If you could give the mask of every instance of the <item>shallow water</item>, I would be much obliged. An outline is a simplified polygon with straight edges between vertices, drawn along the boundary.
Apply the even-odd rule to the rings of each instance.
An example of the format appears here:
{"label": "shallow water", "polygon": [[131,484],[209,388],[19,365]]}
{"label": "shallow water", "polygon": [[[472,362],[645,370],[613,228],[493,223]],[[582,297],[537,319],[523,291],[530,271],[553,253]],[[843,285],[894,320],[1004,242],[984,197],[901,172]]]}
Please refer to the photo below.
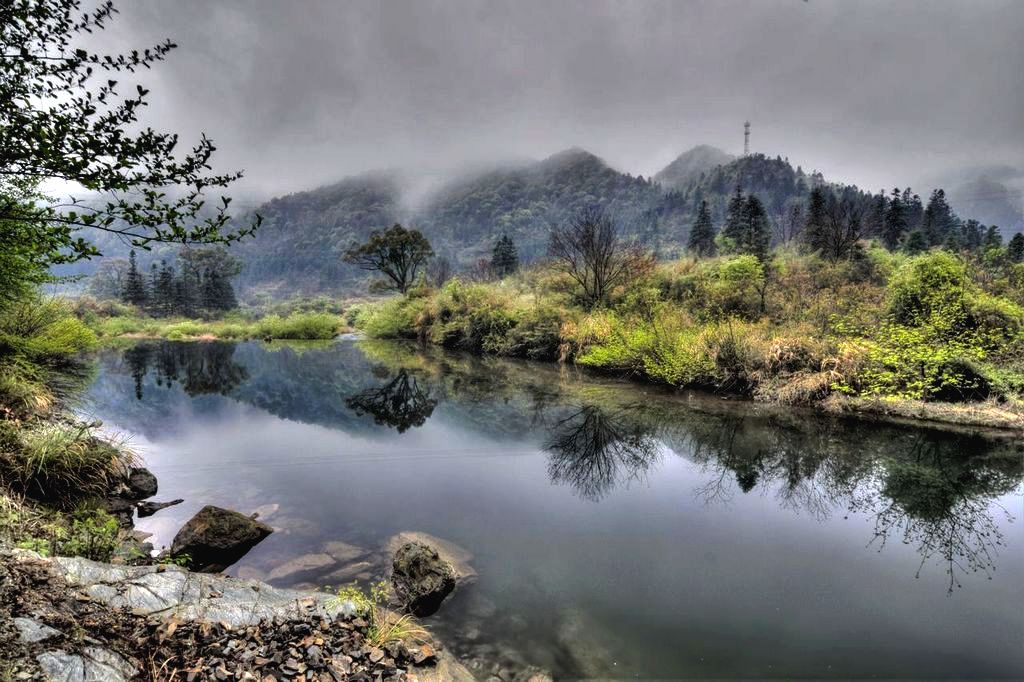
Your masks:
{"label": "shallow water", "polygon": [[[567,368],[454,355],[397,344],[347,340],[317,345],[148,343],[102,354],[86,410],[129,438],[160,480],[159,501],[183,496],[185,503],[138,522],[158,546],[169,544],[177,528],[205,503],[251,512],[262,505],[266,521],[279,529],[228,572],[263,578],[290,558],[319,551],[325,541],[339,540],[372,550],[364,572],[380,572],[383,544],[398,531],[425,531],[471,551],[479,579],[459,589],[428,622],[458,653],[509,669],[537,665],[561,677],[1024,677],[1024,534],[1020,523],[1024,445],[1005,439],[815,416],[592,377]],[[288,578],[277,584],[332,585],[331,568]]]}

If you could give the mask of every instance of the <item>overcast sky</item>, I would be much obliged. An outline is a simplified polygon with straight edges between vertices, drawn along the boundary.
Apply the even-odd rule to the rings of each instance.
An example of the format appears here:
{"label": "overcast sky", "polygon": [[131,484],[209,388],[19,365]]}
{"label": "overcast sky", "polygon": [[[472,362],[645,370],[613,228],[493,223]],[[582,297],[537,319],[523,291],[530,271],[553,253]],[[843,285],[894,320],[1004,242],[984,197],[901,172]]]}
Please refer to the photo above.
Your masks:
{"label": "overcast sky", "polygon": [[543,157],[574,144],[591,150],[619,169],[648,176],[690,146],[706,142],[737,154],[742,151],[742,122],[752,121],[752,149],[821,170],[829,177],[873,189],[911,183],[957,166],[1005,163],[1024,168],[1024,0],[898,1],[753,0],[748,2],[621,2],[556,0],[367,2],[257,0],[136,0],[119,2],[121,14],[104,37],[113,47],[142,46],[171,36],[181,47],[144,80],[154,91],[148,121],[193,136],[204,130],[217,141],[222,162],[246,169],[249,188],[272,195],[311,187],[372,168],[405,167],[435,173],[456,164],[506,158]]}

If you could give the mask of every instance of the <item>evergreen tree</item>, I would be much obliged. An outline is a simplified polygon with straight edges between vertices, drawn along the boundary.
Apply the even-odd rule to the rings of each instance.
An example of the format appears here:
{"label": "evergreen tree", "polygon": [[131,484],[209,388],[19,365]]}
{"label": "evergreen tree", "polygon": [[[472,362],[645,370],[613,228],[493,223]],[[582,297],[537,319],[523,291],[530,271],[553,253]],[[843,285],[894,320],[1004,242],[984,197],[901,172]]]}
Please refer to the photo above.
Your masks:
{"label": "evergreen tree", "polygon": [[909,254],[914,255],[922,253],[928,249],[928,239],[922,229],[915,229],[908,234],[903,246],[904,250]]}
{"label": "evergreen tree", "polygon": [[740,185],[736,185],[735,192],[728,204],[725,224],[722,231],[722,236],[730,240],[737,248],[743,239],[744,225],[744,219],[746,206]]}
{"label": "evergreen tree", "polygon": [[906,206],[898,188],[892,190],[892,195],[885,216],[884,231],[882,236],[884,244],[890,249],[896,249],[901,242],[908,226]]}
{"label": "evergreen tree", "polygon": [[747,199],[744,210],[742,236],[738,244],[739,252],[755,255],[759,260],[766,261],[770,244],[771,234],[769,219],[762,203],[755,195],[750,195]]}
{"label": "evergreen tree", "polygon": [[150,313],[154,315],[160,315],[159,291],[160,285],[160,273],[157,265],[154,261],[150,267],[150,272],[148,280],[148,294],[147,303]]}
{"label": "evergreen tree", "polygon": [[702,200],[698,209],[696,219],[689,236],[688,245],[689,249],[699,256],[713,256],[716,250],[715,239],[715,231],[707,201]]}
{"label": "evergreen tree", "polygon": [[984,243],[984,248],[992,248],[1002,246],[1002,237],[998,226],[990,225],[985,232]]}
{"label": "evergreen tree", "polygon": [[957,220],[945,197],[944,189],[937,189],[932,193],[927,206],[923,213],[922,228],[929,242],[933,246],[945,243],[955,229]]}
{"label": "evergreen tree", "polygon": [[122,293],[122,300],[130,304],[140,306],[145,306],[147,302],[147,293],[144,278],[138,270],[136,258],[134,250],[130,252],[128,271],[126,275],[124,289]]}
{"label": "evergreen tree", "polygon": [[217,312],[229,310],[237,306],[237,301],[233,288],[228,280],[214,269],[209,269],[204,274],[202,302],[205,309],[211,312]]}
{"label": "evergreen tree", "polygon": [[886,209],[887,211],[887,200],[884,192],[880,191],[873,199],[865,221],[865,237],[881,237],[884,232]]}
{"label": "evergreen tree", "polygon": [[498,277],[504,277],[513,274],[518,270],[519,262],[517,250],[511,238],[507,235],[503,235],[496,243],[492,253],[491,268]]}
{"label": "evergreen tree", "polygon": [[1010,261],[1014,263],[1024,263],[1024,234],[1018,233],[1008,242],[1007,254]]}
{"label": "evergreen tree", "polygon": [[827,200],[826,191],[819,186],[811,190],[809,197],[805,224],[803,234],[803,241],[814,251],[820,251],[826,248],[826,231],[827,227],[826,220]]}
{"label": "evergreen tree", "polygon": [[161,261],[161,267],[157,279],[157,283],[154,289],[154,301],[156,314],[163,316],[169,316],[174,313],[175,281],[174,270],[165,261]]}
{"label": "evergreen tree", "polygon": [[976,251],[981,248],[984,237],[982,227],[978,221],[973,219],[968,219],[962,227],[962,240],[964,247],[971,251]]}

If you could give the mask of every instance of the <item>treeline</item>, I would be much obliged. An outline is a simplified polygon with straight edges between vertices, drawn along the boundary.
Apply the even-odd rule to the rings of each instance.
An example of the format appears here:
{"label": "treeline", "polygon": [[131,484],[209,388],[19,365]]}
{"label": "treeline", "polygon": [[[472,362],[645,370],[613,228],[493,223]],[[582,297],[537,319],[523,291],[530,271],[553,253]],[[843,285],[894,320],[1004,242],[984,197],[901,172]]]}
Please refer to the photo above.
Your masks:
{"label": "treeline", "polygon": [[[985,226],[975,219],[961,219],[948,203],[943,189],[934,189],[926,205],[910,188],[872,195],[861,192],[854,187],[838,187],[821,184],[812,188],[802,203],[791,203],[784,219],[772,221],[757,194],[746,194],[737,184],[721,225],[716,227],[707,200],[700,201],[687,241],[689,251],[699,256],[712,256],[718,253],[747,253],[765,261],[771,246],[796,242],[834,262],[856,255],[865,240],[876,240],[892,251],[901,251],[914,255],[938,246],[952,252],[980,253],[1003,247],[1003,240],[998,225]],[[1014,263],[1024,262],[1024,235],[1017,233],[1006,246],[1005,258]]]}
{"label": "treeline", "polygon": [[143,274],[138,267],[134,250],[130,255],[121,274],[115,269],[106,269],[104,277],[114,277],[92,287],[94,292],[117,292],[117,298],[124,302],[138,307],[157,317],[178,316],[190,317],[215,315],[236,308],[239,304],[230,280],[241,270],[240,261],[230,255],[222,248],[184,249],[179,253],[177,267],[164,261],[152,264],[148,275]]}

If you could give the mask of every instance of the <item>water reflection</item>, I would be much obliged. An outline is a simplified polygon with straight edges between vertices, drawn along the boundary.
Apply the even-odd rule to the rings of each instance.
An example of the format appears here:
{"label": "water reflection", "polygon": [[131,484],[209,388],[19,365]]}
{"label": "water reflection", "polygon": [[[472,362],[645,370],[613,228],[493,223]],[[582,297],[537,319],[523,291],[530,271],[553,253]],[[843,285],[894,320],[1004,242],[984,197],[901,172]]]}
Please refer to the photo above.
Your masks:
{"label": "water reflection", "polygon": [[568,487],[579,497],[596,502],[651,475],[667,458],[678,456],[695,463],[706,479],[693,493],[710,505],[724,506],[742,495],[771,495],[781,508],[824,521],[835,514],[863,514],[873,519],[873,535],[865,543],[882,551],[895,541],[914,547],[921,560],[917,571],[934,562],[944,567],[952,591],[969,574],[990,575],[1004,540],[997,515],[1012,518],[995,500],[1016,490],[1024,477],[1020,443],[936,430],[859,422],[805,414],[759,413],[746,406],[712,400],[686,402],[677,395],[658,393],[638,400],[636,387],[584,378],[566,370],[546,366],[448,355],[388,344],[365,344],[295,350],[286,347],[270,351],[258,345],[146,343],[124,351],[121,359],[128,372],[135,398],[141,400],[147,386],[181,386],[185,395],[222,394],[285,418],[350,431],[368,428],[371,416],[376,438],[396,437],[437,418],[492,441],[525,444],[545,452],[550,484]]}
{"label": "water reflection", "polygon": [[134,385],[134,393],[137,400],[144,398],[144,380],[148,372],[153,369],[156,385],[168,388],[179,384],[187,395],[218,394],[227,395],[249,378],[245,368],[233,361],[236,344],[220,341],[204,343],[182,343],[156,342],[142,343],[124,351],[123,360],[130,370]]}
{"label": "water reflection", "polygon": [[593,405],[584,405],[566,417],[558,420],[549,428],[544,448],[549,454],[548,473],[553,483],[570,485],[580,496],[592,500],[599,500],[618,486],[641,480],[660,455],[660,443],[644,426],[621,412],[615,412]]}
{"label": "water reflection", "polygon": [[402,433],[412,427],[422,426],[431,415],[438,402],[435,398],[431,397],[429,389],[422,387],[416,377],[403,369],[383,385],[366,389],[355,394],[346,399],[346,405],[358,415],[371,415],[376,424],[396,429],[398,433]]}

